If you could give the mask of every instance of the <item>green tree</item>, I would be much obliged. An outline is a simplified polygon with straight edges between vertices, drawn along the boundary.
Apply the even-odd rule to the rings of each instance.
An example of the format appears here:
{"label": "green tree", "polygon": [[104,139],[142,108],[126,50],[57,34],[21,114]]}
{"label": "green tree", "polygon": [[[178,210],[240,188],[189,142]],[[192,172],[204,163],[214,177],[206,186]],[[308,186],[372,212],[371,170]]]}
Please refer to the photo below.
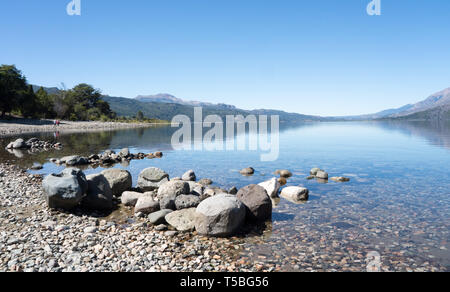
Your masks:
{"label": "green tree", "polygon": [[4,117],[6,113],[10,113],[10,112],[18,107],[21,97],[27,89],[27,85],[26,78],[22,75],[21,71],[17,69],[14,65],[2,65],[0,68],[0,110],[2,113],[2,117]]}
{"label": "green tree", "polygon": [[41,107],[40,106],[37,100],[37,98],[34,92],[32,85],[29,85],[27,90],[26,91],[22,91],[18,99],[18,103],[16,107],[16,109],[20,112],[23,117],[30,118],[34,118],[39,116],[39,111]]}
{"label": "green tree", "polygon": [[39,106],[38,107],[39,113],[40,111],[39,117],[46,119],[53,118],[56,116],[54,109],[55,106],[54,97],[49,95],[42,86],[36,93],[36,96],[37,102]]}
{"label": "green tree", "polygon": [[136,117],[137,120],[142,121],[144,119],[144,115],[142,111],[138,111]]}

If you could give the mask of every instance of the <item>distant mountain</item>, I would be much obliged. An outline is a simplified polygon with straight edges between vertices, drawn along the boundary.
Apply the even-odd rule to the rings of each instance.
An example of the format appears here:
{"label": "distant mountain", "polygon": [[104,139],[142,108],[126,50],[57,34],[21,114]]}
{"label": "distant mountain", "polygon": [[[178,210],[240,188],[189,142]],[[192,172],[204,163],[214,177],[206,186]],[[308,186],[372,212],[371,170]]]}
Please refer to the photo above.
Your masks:
{"label": "distant mountain", "polygon": [[213,104],[212,103],[208,103],[196,101],[186,101],[175,97],[175,96],[168,94],[157,94],[155,95],[140,95],[135,98],[137,100],[141,102],[145,102],[164,103],[171,103],[184,105],[199,106],[213,106]]}
{"label": "distant mountain", "polygon": [[366,120],[389,119],[400,119],[404,120],[413,119],[421,119],[425,120],[436,119],[449,119],[450,103],[450,88],[448,88],[434,94],[422,101],[414,104],[409,104],[399,108],[385,110],[377,113],[365,115],[338,117],[334,117],[334,119],[353,120]]}
{"label": "distant mountain", "polygon": [[158,96],[164,100],[163,102],[155,96],[149,97],[151,98],[141,96],[139,99],[132,99],[121,97],[104,96],[103,99],[109,103],[112,110],[120,116],[126,116],[130,117],[135,116],[138,111],[142,111],[146,117],[171,121],[175,115],[185,115],[189,117],[193,120],[194,108],[196,106],[201,106],[203,110],[203,116],[212,115],[217,115],[224,119],[228,115],[241,115],[246,116],[252,114],[279,115],[282,122],[317,121],[322,119],[320,117],[310,116],[293,113],[288,113],[283,111],[269,110],[245,110],[236,108],[235,106],[222,104],[193,104],[188,102],[178,103],[169,103],[168,100],[174,100],[175,97],[171,96]]}

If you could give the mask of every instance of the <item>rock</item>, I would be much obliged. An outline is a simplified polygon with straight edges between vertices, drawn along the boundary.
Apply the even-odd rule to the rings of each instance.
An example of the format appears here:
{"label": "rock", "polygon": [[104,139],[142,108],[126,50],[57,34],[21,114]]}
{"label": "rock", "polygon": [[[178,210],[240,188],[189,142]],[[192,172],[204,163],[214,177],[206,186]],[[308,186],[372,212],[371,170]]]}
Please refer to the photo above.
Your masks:
{"label": "rock", "polygon": [[29,139],[24,143],[29,146],[30,146],[34,143],[39,142],[39,139],[34,137],[35,138],[31,138]]}
{"label": "rock", "polygon": [[89,163],[88,159],[77,155],[72,155],[74,156],[67,156],[60,159],[61,162],[67,164],[65,165],[70,166],[85,165]]}
{"label": "rock", "polygon": [[155,152],[154,155],[156,158],[162,158],[163,157],[163,153],[161,152]]}
{"label": "rock", "polygon": [[305,188],[292,186],[293,187],[287,187],[282,190],[281,195],[284,198],[291,201],[295,202],[299,202],[308,200],[309,196],[309,190]]}
{"label": "rock", "polygon": [[189,184],[189,194],[200,196],[202,196],[203,193],[205,189],[204,186],[198,183],[191,181],[186,182]]}
{"label": "rock", "polygon": [[30,170],[39,170],[43,169],[43,166],[41,164],[38,163],[34,164],[31,168],[30,166]]}
{"label": "rock", "polygon": [[129,148],[125,148],[123,149],[119,152],[119,156],[122,157],[128,157],[130,154]]}
{"label": "rock", "polygon": [[310,174],[314,176],[316,176],[317,172],[321,171],[321,169],[319,168],[314,168],[310,170]]}
{"label": "rock", "polygon": [[145,192],[146,191],[150,191],[154,190],[158,188],[163,184],[169,181],[169,175],[165,172],[158,168],[152,167],[150,168],[145,169],[139,174],[138,181],[138,185],[137,183],[138,188]]}
{"label": "rock", "polygon": [[232,195],[236,195],[238,192],[238,191],[237,187],[234,186],[230,188],[228,192],[228,193]]}
{"label": "rock", "polygon": [[161,224],[155,227],[156,232],[157,231],[166,231],[168,228],[168,226],[164,224]]}
{"label": "rock", "polygon": [[198,183],[204,186],[208,186],[213,184],[213,181],[210,179],[205,178],[201,179]]}
{"label": "rock", "polygon": [[7,149],[13,149],[14,142],[12,142],[8,144],[6,148]]}
{"label": "rock", "polygon": [[82,200],[87,190],[87,181],[85,175],[81,171],[73,169],[66,169],[60,174],[49,174],[43,181],[43,187],[45,195],[45,198],[49,208],[58,209],[64,209],[69,210],[77,206]]}
{"label": "rock", "polygon": [[176,208],[175,203],[175,199],[180,195],[189,194],[190,190],[189,183],[182,181],[168,181],[163,184],[159,187],[157,196],[160,203],[161,209],[170,209],[175,210]]}
{"label": "rock", "polygon": [[178,231],[185,232],[194,230],[195,226],[194,222],[196,209],[194,208],[189,208],[191,209],[187,209],[175,211],[166,215],[165,218],[166,222],[176,229]]}
{"label": "rock", "polygon": [[128,191],[132,188],[132,177],[130,173],[128,171],[119,169],[108,169],[101,172],[107,180],[109,184],[112,191],[113,195],[117,197],[121,196],[123,192]]}
{"label": "rock", "polygon": [[155,201],[154,200],[151,196],[147,196],[143,195],[137,200],[134,211],[135,213],[139,213],[139,212],[145,215],[156,212],[160,209],[159,202]]}
{"label": "rock", "polygon": [[148,217],[149,222],[154,225],[164,224],[166,223],[165,216],[175,211],[168,209],[162,209],[162,210],[149,214]]}
{"label": "rock", "polygon": [[315,176],[313,175],[311,175],[306,178],[307,180],[311,180],[315,178]]}
{"label": "rock", "polygon": [[224,237],[233,235],[245,223],[246,208],[235,196],[227,194],[220,194],[216,196],[206,199],[197,207],[195,215],[195,228],[199,234],[207,236]]}
{"label": "rock", "polygon": [[323,180],[327,180],[328,178],[328,173],[324,171],[318,171],[316,174],[316,178],[323,179]]}
{"label": "rock", "polygon": [[250,185],[240,189],[236,196],[247,208],[247,218],[251,221],[263,221],[272,217],[272,203],[269,196],[264,188],[258,185]]}
{"label": "rock", "polygon": [[87,234],[96,233],[98,231],[97,227],[91,226],[90,227],[86,227],[84,230],[84,233]]}
{"label": "rock", "polygon": [[274,198],[278,197],[278,192],[281,186],[277,178],[273,178],[269,180],[261,183],[260,182],[259,186],[263,187],[266,191],[270,198]]}
{"label": "rock", "polygon": [[197,207],[200,203],[200,196],[194,195],[180,195],[176,197],[175,202],[175,206],[177,210],[187,209],[189,208],[193,208]]}
{"label": "rock", "polygon": [[82,206],[89,209],[98,210],[107,210],[112,209],[113,205],[112,201],[113,197],[111,189],[107,180],[103,174],[95,174],[86,176],[88,184],[87,196],[83,198],[82,202]]}
{"label": "rock", "polygon": [[255,172],[255,170],[251,167],[247,167],[249,168],[245,168],[240,171],[240,174],[247,176],[249,175],[253,175]]}
{"label": "rock", "polygon": [[288,178],[292,177],[292,173],[288,170],[277,170],[275,173],[275,174],[281,176],[279,177]]}
{"label": "rock", "polygon": [[286,178],[282,177],[280,177],[279,179],[278,177],[278,181],[281,187],[282,186],[283,186],[287,184],[287,182]]}
{"label": "rock", "polygon": [[28,147],[23,139],[20,138],[18,139],[13,142],[12,143],[12,148],[15,149],[19,149],[28,148]]}
{"label": "rock", "polygon": [[331,177],[330,180],[337,182],[349,182],[350,180],[350,178],[342,177]]}
{"label": "rock", "polygon": [[140,197],[144,196],[144,194],[136,192],[127,191],[123,193],[122,192],[121,200],[122,204],[126,206],[135,206],[137,202]]}
{"label": "rock", "polygon": [[196,181],[196,176],[194,171],[192,170],[187,171],[184,175],[183,173],[182,180],[185,181]]}
{"label": "rock", "polygon": [[167,237],[173,237],[177,235],[179,233],[176,231],[167,231],[163,234]]}

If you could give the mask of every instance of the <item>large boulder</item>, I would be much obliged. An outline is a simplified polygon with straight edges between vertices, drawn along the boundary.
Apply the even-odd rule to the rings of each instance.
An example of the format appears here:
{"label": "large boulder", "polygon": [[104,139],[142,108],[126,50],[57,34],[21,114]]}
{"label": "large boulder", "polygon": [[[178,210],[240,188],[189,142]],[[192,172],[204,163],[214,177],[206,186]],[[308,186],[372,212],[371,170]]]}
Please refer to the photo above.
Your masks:
{"label": "large boulder", "polygon": [[281,186],[281,185],[278,179],[277,178],[273,178],[269,180],[261,183],[258,185],[264,188],[269,196],[269,197],[273,198],[277,198],[278,197],[278,193]]}
{"label": "large boulder", "polygon": [[244,224],[246,215],[246,208],[235,196],[227,194],[218,194],[218,195],[207,199],[200,203],[196,210],[195,219],[195,227],[198,233],[206,236],[225,237],[233,235]]}
{"label": "large boulder", "polygon": [[159,187],[157,196],[160,203],[161,209],[169,209],[176,210],[175,200],[179,195],[188,194],[190,193],[190,188],[188,183],[183,181],[168,181],[163,184]]}
{"label": "large boulder", "polygon": [[204,186],[198,183],[191,181],[187,181],[187,182],[189,185],[189,193],[194,195],[201,196],[202,196],[203,192],[204,192],[205,188]]}
{"label": "large boulder", "polygon": [[49,174],[43,181],[43,187],[46,201],[49,208],[69,210],[79,205],[85,195],[88,188],[86,177],[83,172],[77,169],[67,168],[60,174]]}
{"label": "large boulder", "polygon": [[158,168],[153,167],[145,169],[139,174],[138,181],[138,188],[145,192],[147,191],[151,191],[157,189],[163,184],[169,181],[169,175],[165,172]]}
{"label": "large boulder", "polygon": [[123,193],[122,192],[121,200],[122,204],[126,206],[135,206],[137,202],[140,197],[144,196],[144,194],[142,193],[127,191]]}
{"label": "large boulder", "polygon": [[176,209],[179,210],[198,207],[197,206],[200,204],[200,196],[196,195],[180,195],[176,197],[175,202]]}
{"label": "large boulder", "polygon": [[113,205],[113,195],[108,181],[103,174],[95,174],[87,176],[88,187],[87,196],[83,198],[82,202],[82,206],[89,209],[98,210],[108,210],[112,209]]}
{"label": "large boulder", "polygon": [[320,170],[322,171],[318,171],[315,176],[317,177],[315,178],[326,180],[328,180],[328,173],[324,171]]}
{"label": "large boulder", "polygon": [[192,170],[187,171],[184,175],[183,173],[182,180],[185,181],[196,181],[196,176],[194,171]]}
{"label": "large boulder", "polygon": [[193,231],[195,227],[195,222],[194,224],[196,209],[194,208],[189,208],[191,209],[187,209],[175,211],[168,214],[165,217],[166,222],[176,229],[178,231],[185,232],[189,231]]}
{"label": "large boulder", "polygon": [[319,168],[313,168],[310,170],[310,174],[314,176],[316,176],[316,174],[320,171],[322,170]]}
{"label": "large boulder", "polygon": [[151,224],[156,225],[164,224],[166,223],[165,216],[175,211],[168,209],[162,209],[162,210],[152,213],[148,215],[148,219]]}
{"label": "large boulder", "polygon": [[108,181],[111,189],[114,196],[119,197],[122,193],[131,189],[132,187],[132,177],[130,173],[128,171],[119,169],[108,169],[101,172]]}
{"label": "large boulder", "polygon": [[144,195],[137,200],[134,211],[134,213],[141,213],[146,215],[160,210],[160,207],[159,202],[155,201],[152,196]]}
{"label": "large boulder", "polygon": [[282,190],[281,195],[284,198],[295,203],[307,201],[309,197],[309,191],[307,188],[299,187],[291,186],[293,187],[287,187]]}
{"label": "large boulder", "polygon": [[236,195],[237,199],[241,201],[247,208],[247,216],[250,221],[263,221],[272,217],[272,203],[269,196],[264,188],[258,185],[250,185],[240,189]]}

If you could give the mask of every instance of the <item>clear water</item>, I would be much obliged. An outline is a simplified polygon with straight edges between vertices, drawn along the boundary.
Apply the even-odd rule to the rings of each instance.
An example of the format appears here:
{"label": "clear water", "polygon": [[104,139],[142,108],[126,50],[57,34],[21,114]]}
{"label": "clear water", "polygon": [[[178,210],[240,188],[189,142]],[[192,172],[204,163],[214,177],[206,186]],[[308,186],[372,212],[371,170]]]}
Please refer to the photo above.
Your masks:
{"label": "clear water", "polygon": [[[102,152],[106,149],[118,150],[128,146],[132,152],[145,152],[164,151],[164,159],[132,161],[128,167],[118,165],[114,167],[128,169],[136,180],[140,171],[151,166],[162,168],[173,177],[180,176],[189,169],[194,169],[198,178],[211,178],[218,187],[229,188],[233,186],[241,187],[253,183],[258,183],[273,177],[273,172],[278,169],[288,169],[295,175],[288,181],[288,185],[301,185],[310,189],[311,197],[307,203],[297,205],[282,199],[275,208],[272,222],[268,222],[264,234],[252,234],[243,240],[240,258],[288,270],[364,270],[366,266],[366,254],[374,250],[381,255],[382,268],[388,270],[448,270],[450,265],[449,238],[450,214],[450,125],[415,122],[341,122],[337,123],[313,123],[293,125],[280,125],[280,155],[278,160],[273,162],[260,162],[260,152],[250,151],[199,151],[173,150],[169,144],[174,130],[167,127],[62,135],[56,139],[53,133],[31,135],[47,140],[57,139],[65,145],[62,151],[43,152],[38,154],[10,153],[3,149],[14,137],[1,139],[0,161],[9,161],[28,167],[37,162],[44,164],[44,169],[36,173],[59,172],[63,168],[47,162],[49,158],[75,154],[85,155]],[[346,176],[352,178],[349,183],[330,182],[326,184],[306,180],[312,167],[319,167],[325,170],[332,176]],[[255,175],[250,177],[241,176],[238,171],[248,165],[256,169]],[[98,172],[102,169],[86,169],[87,174]]]}

